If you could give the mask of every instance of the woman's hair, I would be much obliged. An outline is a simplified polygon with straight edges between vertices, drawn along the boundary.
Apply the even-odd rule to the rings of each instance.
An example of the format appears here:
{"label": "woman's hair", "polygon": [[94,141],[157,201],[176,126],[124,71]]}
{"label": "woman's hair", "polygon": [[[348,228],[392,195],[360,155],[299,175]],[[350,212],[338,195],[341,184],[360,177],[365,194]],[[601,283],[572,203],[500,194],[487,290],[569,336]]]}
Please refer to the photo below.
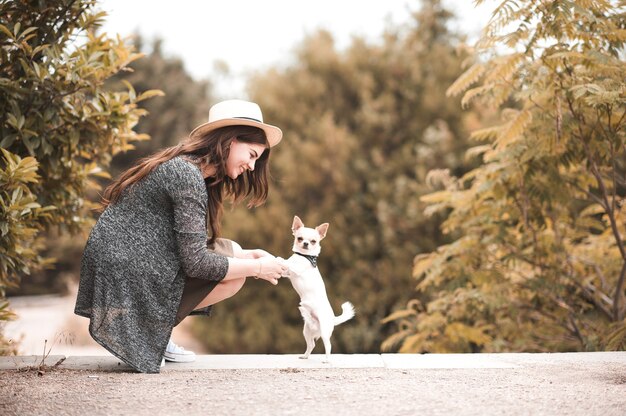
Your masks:
{"label": "woman's hair", "polygon": [[178,156],[186,156],[196,164],[204,163],[215,167],[216,171],[215,176],[204,179],[208,195],[208,210],[207,214],[211,235],[209,243],[213,243],[220,235],[221,227],[220,222],[223,209],[223,198],[226,194],[235,204],[250,196],[248,207],[256,207],[265,202],[268,194],[269,159],[270,147],[265,150],[256,161],[254,171],[247,170],[234,180],[226,175],[226,164],[230,151],[230,145],[234,138],[242,142],[268,145],[265,133],[262,129],[250,126],[229,126],[216,129],[205,134],[191,136],[175,146],[167,148],[141,160],[134,166],[125,171],[110,185],[104,191],[102,202],[102,209],[117,202],[124,191],[145,177],[163,163]]}

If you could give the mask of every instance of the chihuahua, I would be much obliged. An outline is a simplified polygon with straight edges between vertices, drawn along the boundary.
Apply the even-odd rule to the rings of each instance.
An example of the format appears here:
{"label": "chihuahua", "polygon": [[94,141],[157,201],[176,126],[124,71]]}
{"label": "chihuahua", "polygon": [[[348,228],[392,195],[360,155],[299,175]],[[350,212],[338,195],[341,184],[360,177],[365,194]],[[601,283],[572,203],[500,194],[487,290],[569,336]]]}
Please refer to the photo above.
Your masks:
{"label": "chihuahua", "polygon": [[335,326],[343,323],[352,318],[355,313],[354,306],[349,302],[342,303],[342,312],[341,316],[335,316],[327,296],[325,286],[317,264],[317,258],[321,250],[320,242],[326,235],[329,226],[328,222],[313,228],[306,228],[298,216],[294,216],[292,227],[292,232],[294,236],[293,250],[294,254],[287,260],[289,271],[285,277],[289,278],[295,290],[301,298],[299,309],[304,320],[304,327],[303,332],[307,347],[305,353],[300,358],[307,359],[314,348],[316,340],[321,337],[325,348],[326,358],[325,362],[329,362],[331,351],[330,338]]}

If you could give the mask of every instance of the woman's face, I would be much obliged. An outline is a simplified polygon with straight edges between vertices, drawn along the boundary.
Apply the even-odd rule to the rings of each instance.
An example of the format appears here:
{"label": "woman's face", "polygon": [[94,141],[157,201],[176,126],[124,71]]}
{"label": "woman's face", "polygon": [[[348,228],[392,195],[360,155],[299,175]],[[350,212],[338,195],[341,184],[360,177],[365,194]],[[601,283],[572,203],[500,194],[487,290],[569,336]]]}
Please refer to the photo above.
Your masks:
{"label": "woman's face", "polygon": [[234,138],[231,143],[229,156],[226,162],[226,173],[230,178],[235,179],[246,170],[254,170],[256,160],[257,160],[266,149],[264,145],[256,143],[247,143]]}

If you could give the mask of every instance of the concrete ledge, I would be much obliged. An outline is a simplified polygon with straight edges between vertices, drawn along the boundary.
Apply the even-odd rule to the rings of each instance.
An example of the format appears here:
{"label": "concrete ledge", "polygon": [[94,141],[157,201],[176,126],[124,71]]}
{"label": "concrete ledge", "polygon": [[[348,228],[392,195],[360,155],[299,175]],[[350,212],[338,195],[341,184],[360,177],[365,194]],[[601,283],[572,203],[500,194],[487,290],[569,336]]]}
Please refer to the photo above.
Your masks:
{"label": "concrete ledge", "polygon": [[0,370],[14,370],[23,369],[31,367],[38,367],[42,365],[49,366],[53,366],[56,364],[65,360],[67,356],[61,355],[50,355],[44,358],[40,355],[30,355],[28,356],[0,356]]}
{"label": "concrete ledge", "polygon": [[62,369],[76,370],[103,371],[110,372],[125,372],[130,371],[134,372],[135,370],[114,356],[70,356],[58,367]]}
{"label": "concrete ledge", "polygon": [[381,354],[386,368],[408,369],[410,368],[415,369],[419,368],[428,369],[445,369],[480,368],[516,368],[519,366],[511,362],[499,354]]}
{"label": "concrete ledge", "polygon": [[192,369],[266,369],[315,368],[384,368],[384,363],[380,355],[374,354],[332,354],[329,362],[325,363],[325,355],[321,354],[312,354],[307,360],[299,358],[299,355],[249,355],[199,355],[194,363],[169,363],[168,361],[162,371]]}
{"label": "concrete ledge", "polygon": [[[329,363],[325,363],[325,354],[312,354],[308,360],[300,359],[298,355],[259,355],[255,354],[241,355],[199,355],[193,363],[168,363],[162,368],[162,372],[178,371],[224,369],[339,369],[362,368],[395,369],[501,369],[526,367],[536,365],[590,364],[607,364],[626,365],[626,351],[616,352],[567,353],[542,353],[460,354],[333,354]],[[57,355],[46,357],[44,364],[50,366],[57,364],[60,369],[98,371],[133,371],[129,366],[112,356],[68,356]],[[0,370],[15,370],[42,365],[42,356],[0,356]]]}

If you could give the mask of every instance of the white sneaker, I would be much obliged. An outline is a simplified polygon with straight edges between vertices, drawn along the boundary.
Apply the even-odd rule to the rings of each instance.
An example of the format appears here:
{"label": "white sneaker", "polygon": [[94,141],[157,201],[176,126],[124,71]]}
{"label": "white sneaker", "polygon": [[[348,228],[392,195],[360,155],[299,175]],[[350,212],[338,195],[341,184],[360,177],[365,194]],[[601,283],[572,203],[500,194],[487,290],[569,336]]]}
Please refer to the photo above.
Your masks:
{"label": "white sneaker", "polygon": [[166,348],[164,355],[164,360],[172,362],[192,362],[196,360],[196,356],[194,352],[185,350],[184,348],[177,345],[170,340]]}

